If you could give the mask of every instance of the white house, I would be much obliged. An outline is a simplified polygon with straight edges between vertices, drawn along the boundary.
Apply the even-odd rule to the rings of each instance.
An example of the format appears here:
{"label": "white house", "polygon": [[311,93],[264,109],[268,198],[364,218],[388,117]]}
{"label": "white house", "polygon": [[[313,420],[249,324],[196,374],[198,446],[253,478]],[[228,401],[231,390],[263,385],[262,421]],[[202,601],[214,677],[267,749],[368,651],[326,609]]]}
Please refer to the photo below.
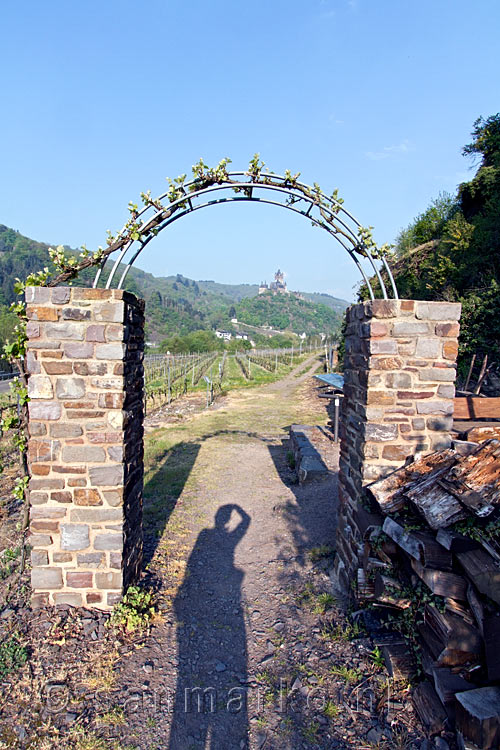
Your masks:
{"label": "white house", "polygon": [[225,340],[231,340],[232,336],[231,332],[223,330],[218,330],[218,328],[215,332],[217,338],[219,338]]}

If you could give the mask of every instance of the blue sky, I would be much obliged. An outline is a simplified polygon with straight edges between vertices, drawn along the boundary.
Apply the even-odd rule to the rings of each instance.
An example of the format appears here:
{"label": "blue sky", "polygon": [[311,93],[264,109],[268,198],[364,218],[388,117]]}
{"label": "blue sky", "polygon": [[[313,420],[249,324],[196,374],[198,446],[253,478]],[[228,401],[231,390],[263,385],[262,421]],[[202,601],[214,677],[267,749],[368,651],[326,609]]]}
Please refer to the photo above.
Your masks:
{"label": "blue sky", "polygon": [[[477,116],[495,114],[500,108],[498,38],[500,3],[496,0],[378,0],[259,0],[249,3],[227,0],[151,0],[142,4],[125,0],[88,0],[82,2],[28,0],[1,5],[0,87],[3,105],[0,120],[0,222],[41,241],[93,248],[105,243],[106,229],[118,230],[127,218],[126,204],[148,188],[156,195],[166,190],[165,177],[186,172],[202,156],[209,165],[228,155],[235,169],[244,169],[257,150],[272,171],[301,171],[304,182],[317,182],[328,192],[337,187],[347,206],[364,225],[373,224],[378,242],[389,241],[442,190],[451,191],[474,172],[470,161],[460,155]],[[289,287],[352,298],[358,274],[335,241],[303,219],[276,208],[247,204],[212,207],[177,222],[149,245],[138,265],[158,275],[182,273],[189,277],[233,283],[268,281],[278,265],[286,271]]]}

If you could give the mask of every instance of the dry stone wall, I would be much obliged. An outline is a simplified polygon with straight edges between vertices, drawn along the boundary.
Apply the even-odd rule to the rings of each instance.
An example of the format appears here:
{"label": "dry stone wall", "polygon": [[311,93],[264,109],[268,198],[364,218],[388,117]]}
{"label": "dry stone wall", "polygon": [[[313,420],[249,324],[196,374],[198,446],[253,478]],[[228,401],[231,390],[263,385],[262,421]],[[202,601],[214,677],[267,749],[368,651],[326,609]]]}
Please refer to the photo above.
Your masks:
{"label": "dry stone wall", "polygon": [[33,603],[59,603],[109,608],[120,598],[123,590],[139,573],[142,555],[143,415],[143,372],[144,302],[121,290],[31,287],[26,290],[28,347],[27,356],[29,408],[30,532]]}
{"label": "dry stone wall", "polygon": [[356,509],[362,498],[364,486],[403,465],[408,457],[448,447],[452,428],[460,311],[460,304],[406,300],[375,300],[351,306],[347,312],[344,372],[345,382],[340,434],[341,440],[339,481],[340,487],[340,507],[337,540],[337,579],[342,588],[349,588],[363,555],[363,543],[356,521]]}

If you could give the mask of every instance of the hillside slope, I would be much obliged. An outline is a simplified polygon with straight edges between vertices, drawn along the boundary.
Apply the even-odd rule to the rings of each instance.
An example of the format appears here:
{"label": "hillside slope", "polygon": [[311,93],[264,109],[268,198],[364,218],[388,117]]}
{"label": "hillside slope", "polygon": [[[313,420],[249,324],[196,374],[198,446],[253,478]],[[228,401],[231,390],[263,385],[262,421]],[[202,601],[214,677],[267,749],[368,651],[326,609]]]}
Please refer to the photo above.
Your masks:
{"label": "hillside slope", "polygon": [[[278,326],[277,321],[282,323],[281,329],[312,333],[327,331],[331,333],[338,329],[338,315],[335,309],[343,310],[347,304],[328,295],[308,295],[331,301],[331,309],[315,302],[299,305],[291,302],[289,311],[284,311],[283,302],[276,297],[267,301],[264,314],[262,304],[247,309],[244,305],[253,299],[258,300],[258,286],[250,284],[229,285],[210,281],[196,281],[179,274],[166,277],[157,277],[134,266],[127,277],[125,288],[146,299],[147,339],[159,341],[174,334],[183,335],[194,331],[219,327],[231,328],[230,318],[237,316],[244,322],[262,321],[253,324]],[[6,226],[0,224],[0,306],[10,305],[15,299],[13,285],[16,277],[23,279],[29,274],[51,264],[48,254],[49,245],[33,240]],[[86,270],[74,283],[78,285],[89,286],[93,283],[95,270]],[[102,278],[104,284],[111,268],[109,264]],[[78,253],[78,251],[65,246],[66,251]],[[245,319],[249,314],[253,319]]]}

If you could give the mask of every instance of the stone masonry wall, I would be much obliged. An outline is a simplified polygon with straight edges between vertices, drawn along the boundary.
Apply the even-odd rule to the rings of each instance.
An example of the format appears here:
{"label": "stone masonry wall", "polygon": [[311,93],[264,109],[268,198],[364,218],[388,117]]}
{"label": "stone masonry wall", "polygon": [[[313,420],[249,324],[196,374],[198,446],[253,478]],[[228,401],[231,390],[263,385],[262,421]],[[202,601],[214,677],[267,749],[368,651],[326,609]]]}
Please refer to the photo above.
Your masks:
{"label": "stone masonry wall", "polygon": [[347,312],[344,373],[345,383],[340,432],[341,443],[339,480],[340,506],[337,539],[337,580],[342,588],[348,589],[363,554],[363,544],[356,522],[356,509],[363,495],[363,487],[404,464],[406,459],[416,453],[427,453],[450,446],[456,372],[455,365],[458,347],[460,304],[406,300],[376,300],[351,306]]}
{"label": "stone masonry wall", "polygon": [[59,287],[54,288],[33,287],[26,289],[28,346],[27,357],[29,406],[30,526],[33,605],[46,602],[109,608],[119,600],[123,590],[140,572],[142,555],[143,411],[143,354],[144,302],[124,291]]}

